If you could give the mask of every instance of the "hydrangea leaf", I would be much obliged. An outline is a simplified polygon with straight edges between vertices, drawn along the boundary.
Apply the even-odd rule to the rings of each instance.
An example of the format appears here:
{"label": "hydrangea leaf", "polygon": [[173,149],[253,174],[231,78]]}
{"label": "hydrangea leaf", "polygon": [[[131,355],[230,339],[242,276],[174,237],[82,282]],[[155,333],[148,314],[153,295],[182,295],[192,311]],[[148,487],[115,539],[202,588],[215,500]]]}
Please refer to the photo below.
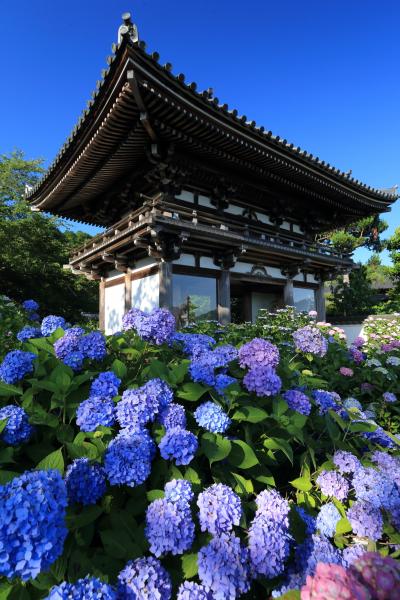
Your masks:
{"label": "hydrangea leaf", "polygon": [[[20,475],[20,473],[12,471],[0,470],[0,485],[4,485],[16,477]],[[1,600],[1,593],[0,595],[0,600]]]}
{"label": "hydrangea leaf", "polygon": [[126,377],[127,373],[127,368],[125,364],[120,360],[119,359],[115,359],[112,364],[111,367],[112,371],[116,374],[115,375],[121,379],[125,379],[123,378]]}
{"label": "hydrangea leaf", "polygon": [[182,389],[178,391],[177,396],[185,400],[195,402],[199,400],[209,389],[198,383],[187,383],[182,386]]}
{"label": "hydrangea leaf", "polygon": [[232,450],[229,456],[229,461],[234,465],[239,468],[244,469],[248,469],[258,464],[259,462],[253,450],[250,445],[245,442],[241,440],[234,440],[232,443]]}
{"label": "hydrangea leaf", "polygon": [[297,489],[306,492],[310,491],[312,489],[312,485],[311,480],[305,477],[300,477],[290,481],[290,484]]}
{"label": "hydrangea leaf", "polygon": [[148,501],[151,502],[157,499],[165,497],[164,496],[164,491],[160,489],[155,489],[148,491],[146,494]]}
{"label": "hydrangea leaf", "polygon": [[267,438],[264,442],[264,446],[272,450],[279,450],[283,452],[291,463],[293,464],[293,451],[288,441],[281,438]]}
{"label": "hydrangea leaf", "polygon": [[232,417],[233,420],[250,422],[254,424],[262,421],[269,417],[268,413],[264,410],[260,408],[252,406],[243,406],[234,413]]}
{"label": "hydrangea leaf", "polygon": [[5,397],[10,397],[16,395],[22,395],[24,391],[20,388],[16,386],[2,382],[0,382],[0,396]]}
{"label": "hydrangea leaf", "polygon": [[352,531],[352,527],[350,523],[347,518],[341,518],[338,522],[336,526],[336,534],[343,534]]}
{"label": "hydrangea leaf", "polygon": [[236,487],[233,490],[239,494],[250,494],[254,493],[254,487],[252,482],[250,479],[246,479],[240,475],[232,472],[232,476],[233,476],[237,483]]}
{"label": "hydrangea leaf", "polygon": [[181,558],[182,569],[185,579],[190,579],[196,576],[198,571],[198,557],[197,553],[192,553],[188,554],[184,554]]}
{"label": "hydrangea leaf", "polygon": [[64,472],[64,460],[62,450],[58,449],[50,454],[40,461],[36,467],[36,470],[47,470],[54,469],[58,470],[62,475]]}
{"label": "hydrangea leaf", "polygon": [[206,455],[210,462],[210,465],[215,462],[220,461],[224,459],[230,454],[232,446],[231,442],[227,439],[220,435],[207,432],[202,435],[201,442],[201,446],[202,452]]}
{"label": "hydrangea leaf", "polygon": [[79,529],[88,525],[96,520],[103,512],[103,507],[96,505],[89,505],[91,506],[84,507],[78,514],[74,513],[69,513],[66,519],[67,525],[70,530]]}

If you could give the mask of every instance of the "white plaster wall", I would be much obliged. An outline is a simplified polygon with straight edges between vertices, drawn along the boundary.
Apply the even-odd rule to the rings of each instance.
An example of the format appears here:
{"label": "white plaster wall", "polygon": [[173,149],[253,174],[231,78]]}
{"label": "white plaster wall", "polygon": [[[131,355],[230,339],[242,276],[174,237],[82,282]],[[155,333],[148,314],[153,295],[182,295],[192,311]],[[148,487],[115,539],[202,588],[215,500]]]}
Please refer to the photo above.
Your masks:
{"label": "white plaster wall", "polygon": [[238,216],[243,216],[243,207],[234,204],[230,204],[225,210],[228,214],[232,214]]}
{"label": "white plaster wall", "polygon": [[215,208],[208,197],[201,195],[199,195],[198,198],[198,203],[201,207],[202,206],[209,208]]}
{"label": "white plaster wall", "polygon": [[149,311],[159,306],[159,272],[139,279],[136,279],[131,282],[132,300],[132,307],[138,308],[144,311]]}
{"label": "white plaster wall", "polygon": [[183,201],[190,202],[194,203],[194,195],[193,193],[186,190],[183,190],[180,194],[175,196],[176,199],[182,199]]}
{"label": "white plaster wall", "polygon": [[122,318],[124,313],[125,301],[125,284],[121,283],[110,287],[105,287],[105,333],[108,335],[120,331],[122,327]]}
{"label": "white plaster wall", "polygon": [[150,257],[146,257],[136,261],[135,266],[136,268],[131,272],[133,273],[137,272],[140,268],[154,266],[158,265],[157,264],[154,259],[155,258]]}
{"label": "white plaster wall", "polygon": [[239,261],[235,263],[235,264],[231,269],[232,272],[245,273],[247,274],[250,273],[253,265],[249,263],[241,262],[243,261]]}
{"label": "white plaster wall", "polygon": [[174,264],[178,265],[189,266],[195,266],[195,256],[190,254],[182,254],[179,259],[175,260],[174,259]]}
{"label": "white plaster wall", "polygon": [[211,269],[215,269],[217,268],[212,258],[210,257],[201,257],[200,260],[200,267],[205,268]]}

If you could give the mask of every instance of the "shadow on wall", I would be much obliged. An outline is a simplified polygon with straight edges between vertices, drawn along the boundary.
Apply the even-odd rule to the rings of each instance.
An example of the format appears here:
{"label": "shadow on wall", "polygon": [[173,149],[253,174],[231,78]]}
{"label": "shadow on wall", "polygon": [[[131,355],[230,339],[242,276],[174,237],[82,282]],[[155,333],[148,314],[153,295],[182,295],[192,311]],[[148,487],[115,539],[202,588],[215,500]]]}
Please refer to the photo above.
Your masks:
{"label": "shadow on wall", "polygon": [[115,309],[112,309],[108,314],[107,316],[106,331],[111,331],[109,332],[115,333],[120,330],[121,326],[121,316],[120,312]]}

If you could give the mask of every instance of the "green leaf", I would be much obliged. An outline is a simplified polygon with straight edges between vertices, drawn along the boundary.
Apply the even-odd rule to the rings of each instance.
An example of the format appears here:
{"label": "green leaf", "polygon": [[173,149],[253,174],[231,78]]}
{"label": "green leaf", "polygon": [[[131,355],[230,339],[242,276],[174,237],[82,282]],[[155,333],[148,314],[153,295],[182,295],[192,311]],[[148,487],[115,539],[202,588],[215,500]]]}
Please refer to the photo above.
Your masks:
{"label": "green leaf", "polygon": [[188,401],[192,401],[195,402],[199,400],[207,391],[208,393],[208,388],[198,383],[185,383],[182,387],[177,394],[178,397]]}
{"label": "green leaf", "polygon": [[1,470],[0,473],[0,485],[4,485],[9,482],[13,480],[16,477],[20,475],[20,473],[12,471]]}
{"label": "green leaf", "polygon": [[149,373],[152,378],[160,378],[169,383],[169,370],[165,364],[161,361],[156,359],[152,359],[148,368]]}
{"label": "green leaf", "polygon": [[33,410],[29,415],[29,420],[31,424],[38,425],[46,425],[50,427],[54,428],[58,427],[59,423],[59,419],[54,415],[50,413],[46,412],[40,404],[34,404]]}
{"label": "green leaf", "polygon": [[301,477],[290,481],[291,485],[297,489],[306,492],[310,491],[312,488],[312,484],[309,478]]}
{"label": "green leaf", "polygon": [[47,470],[54,469],[59,470],[62,475],[64,472],[64,461],[61,449],[59,449],[51,453],[38,463],[35,470]]}
{"label": "green leaf", "polygon": [[69,456],[74,459],[84,457],[94,460],[99,457],[99,451],[97,447],[93,443],[85,441],[78,443],[75,441],[72,443],[67,443],[65,444],[67,448]]}
{"label": "green leaf", "polygon": [[244,469],[248,469],[258,464],[259,462],[256,456],[252,447],[245,442],[241,440],[234,440],[232,443],[232,448],[231,452],[229,456],[229,462],[239,468]]}
{"label": "green leaf", "polygon": [[232,445],[230,441],[219,434],[215,434],[207,432],[202,435],[201,442],[201,450],[207,457],[209,459],[210,465],[215,462],[220,461],[224,459],[229,455],[231,451]]}
{"label": "green leaf", "polygon": [[164,491],[160,489],[155,489],[148,491],[146,495],[149,502],[151,502],[157,499],[165,497],[164,496]]}
{"label": "green leaf", "polygon": [[25,586],[21,585],[22,584],[18,584],[12,588],[8,596],[4,596],[9,600],[30,600],[31,597]]}
{"label": "green leaf", "polygon": [[52,354],[54,354],[54,349],[52,344],[45,338],[32,338],[29,340],[29,344],[33,346],[42,350],[44,350]]}
{"label": "green leaf", "polygon": [[252,481],[248,479],[246,479],[240,475],[232,472],[232,476],[233,476],[237,483],[235,490],[238,493],[245,493],[250,494],[254,493],[254,487]]}
{"label": "green leaf", "polygon": [[170,369],[170,373],[169,377],[172,383],[176,385],[182,383],[188,371],[189,366],[190,362],[189,360],[184,360],[177,365],[175,365]]}
{"label": "green leaf", "polygon": [[0,435],[5,428],[7,424],[8,420],[8,418],[7,418],[0,420]]}
{"label": "green leaf", "polygon": [[127,373],[127,368],[125,364],[120,360],[119,359],[115,359],[112,364],[111,367],[112,370],[118,378],[123,379],[126,377]]}
{"label": "green leaf", "polygon": [[264,420],[269,417],[268,413],[264,410],[260,408],[252,406],[243,406],[234,413],[232,417],[233,420],[250,422],[251,423],[258,423]]}
{"label": "green leaf", "polygon": [[78,529],[84,527],[93,522],[103,513],[103,507],[96,505],[92,505],[83,508],[81,512],[79,513],[68,514],[66,518],[66,522],[69,529],[72,530]]}
{"label": "green leaf", "polygon": [[191,467],[188,467],[185,472],[184,477],[185,479],[189,481],[195,485],[199,485],[201,484],[201,480],[196,470]]}
{"label": "green leaf", "polygon": [[191,553],[189,554],[184,554],[181,558],[182,568],[183,574],[185,579],[190,579],[196,576],[198,571],[198,564],[197,560],[198,556],[197,553]]}
{"label": "green leaf", "polygon": [[16,395],[21,395],[23,394],[23,390],[21,388],[8,384],[1,382],[0,383],[0,396],[4,397],[8,397]]}
{"label": "green leaf", "polygon": [[336,534],[343,534],[352,531],[352,527],[350,523],[347,518],[341,518],[338,522],[336,526]]}
{"label": "green leaf", "polygon": [[1,582],[0,585],[0,600],[7,600],[13,588],[13,584],[11,583],[5,582]]}
{"label": "green leaf", "polygon": [[264,442],[264,446],[272,450],[279,450],[283,452],[291,463],[293,464],[293,452],[290,444],[288,441],[281,438],[277,438],[267,438]]}
{"label": "green leaf", "polygon": [[274,415],[278,418],[280,417],[288,411],[288,407],[287,403],[283,399],[279,397],[275,397],[273,401],[273,411]]}

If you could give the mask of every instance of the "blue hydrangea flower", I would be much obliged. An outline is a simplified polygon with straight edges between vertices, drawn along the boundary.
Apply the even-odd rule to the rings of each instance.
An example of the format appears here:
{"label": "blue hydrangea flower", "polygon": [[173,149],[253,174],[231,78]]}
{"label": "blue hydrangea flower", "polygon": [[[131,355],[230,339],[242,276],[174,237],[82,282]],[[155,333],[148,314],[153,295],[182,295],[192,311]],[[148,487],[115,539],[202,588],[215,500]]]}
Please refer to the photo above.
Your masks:
{"label": "blue hydrangea flower", "polygon": [[334,453],[333,458],[333,462],[338,469],[342,474],[353,473],[361,466],[361,464],[357,457],[350,452],[338,450]]}
{"label": "blue hydrangea flower", "polygon": [[8,405],[0,409],[0,421],[7,419],[6,426],[0,434],[0,440],[9,445],[16,446],[28,441],[32,435],[33,429],[29,423],[28,416],[24,409],[20,407],[12,405]]}
{"label": "blue hydrangea flower", "polygon": [[241,545],[240,539],[232,533],[215,537],[205,546],[198,552],[198,571],[199,577],[206,590],[211,592],[215,598],[219,598],[225,600],[234,600],[239,596],[247,592],[250,588],[251,581],[250,574],[249,551]]}
{"label": "blue hydrangea flower", "polygon": [[396,402],[397,400],[397,398],[395,394],[390,392],[385,392],[384,394],[383,392],[383,397],[385,401],[385,402],[392,403]]}
{"label": "blue hydrangea flower", "polygon": [[386,433],[381,426],[377,426],[375,430],[370,432],[361,432],[361,436],[373,444],[388,448],[393,448],[397,447],[395,443]]}
{"label": "blue hydrangea flower", "polygon": [[54,470],[41,471],[41,470],[24,473],[5,485],[0,487],[0,530],[1,550],[0,575],[13,579],[18,578],[24,581],[35,578],[40,572],[46,572],[63,551],[63,547],[67,532],[65,521],[67,501],[67,494],[65,484],[59,472]]}
{"label": "blue hydrangea flower", "polygon": [[160,422],[167,430],[176,427],[186,428],[186,416],[184,407],[181,405],[176,403],[172,403],[159,413],[159,419]]}
{"label": "blue hydrangea flower", "polygon": [[54,342],[54,350],[57,357],[58,358],[63,361],[71,354],[79,351],[79,341],[84,333],[84,329],[77,327],[73,327],[75,328],[68,329],[63,336]]}
{"label": "blue hydrangea flower", "polygon": [[195,354],[197,355],[201,353],[202,351],[210,349],[216,343],[215,339],[208,335],[204,334],[200,334],[180,333],[181,332],[175,334],[172,341],[182,346],[183,352],[187,355],[191,357]]}
{"label": "blue hydrangea flower", "polygon": [[382,537],[383,529],[383,519],[380,510],[368,503],[360,501],[356,501],[347,511],[347,517],[352,527],[354,533],[358,536],[365,537],[369,537],[371,540],[376,541]]}
{"label": "blue hydrangea flower", "polygon": [[332,537],[335,533],[337,524],[341,518],[341,516],[338,510],[334,504],[331,502],[322,506],[316,520],[316,525],[322,535],[324,535],[327,537]]}
{"label": "blue hydrangea flower", "polygon": [[284,393],[283,396],[290,409],[307,416],[311,413],[311,404],[309,398],[302,392],[298,390],[292,389],[294,390],[289,390]]}
{"label": "blue hydrangea flower", "polygon": [[251,369],[256,366],[268,366],[274,368],[278,366],[280,358],[279,350],[275,345],[268,341],[261,338],[255,338],[242,346],[239,350],[239,363],[242,368],[247,367]]}
{"label": "blue hydrangea flower", "polygon": [[155,556],[159,557],[166,553],[171,553],[175,555],[181,554],[190,549],[193,543],[195,535],[195,527],[188,504],[180,502],[170,502],[165,498],[155,500],[149,504],[146,514],[146,523],[145,534],[150,546],[150,550]]}
{"label": "blue hydrangea flower", "polygon": [[139,429],[148,423],[153,421],[158,413],[160,408],[166,408],[172,399],[172,392],[166,383],[159,379],[155,379],[149,381],[140,388],[126,390],[122,395],[122,399],[117,405],[116,412],[118,421],[121,427],[130,427]]}
{"label": "blue hydrangea flower", "polygon": [[72,353],[66,355],[63,361],[65,365],[69,366],[73,371],[77,372],[81,370],[85,357],[82,352],[78,351],[74,351],[76,352],[70,352]]}
{"label": "blue hydrangea flower", "polygon": [[322,415],[326,414],[330,410],[336,410],[338,407],[337,403],[337,399],[333,393],[325,390],[314,390],[312,394],[314,399],[316,403],[319,407],[319,414]]}
{"label": "blue hydrangea flower", "polygon": [[182,505],[188,506],[194,497],[194,492],[193,494],[191,483],[187,480],[177,479],[179,480],[173,479],[165,484],[164,490],[165,492],[165,497],[169,502],[176,503]]}
{"label": "blue hydrangea flower", "polygon": [[3,361],[0,366],[0,379],[9,384],[14,384],[23,379],[25,375],[33,372],[33,360],[38,357],[32,353],[19,350],[15,350],[6,354]]}
{"label": "blue hydrangea flower", "polygon": [[113,401],[109,399],[105,400],[101,398],[91,397],[79,404],[76,415],[76,421],[81,430],[87,432],[95,431],[99,426],[112,427],[115,423],[115,405]]}
{"label": "blue hydrangea flower", "polygon": [[67,488],[68,496],[70,503],[79,503],[85,505],[95,504],[104,494],[106,489],[106,480],[104,468],[97,463],[90,464],[88,458],[80,458],[73,461],[68,467],[65,475],[65,479]]}
{"label": "blue hydrangea flower", "polygon": [[66,322],[64,318],[60,316],[50,315],[43,318],[41,325],[41,332],[44,337],[48,337],[53,333],[59,328],[66,329]]}
{"label": "blue hydrangea flower", "polygon": [[174,460],[176,465],[188,465],[194,457],[198,447],[198,441],[194,434],[187,430],[177,427],[167,430],[159,445],[160,455],[166,460]]}
{"label": "blue hydrangea flower", "polygon": [[192,360],[189,369],[190,376],[194,382],[202,383],[206,385],[213,386],[215,385],[215,370],[219,365],[218,357],[214,353],[213,351],[204,351],[199,356]]}
{"label": "blue hydrangea flower", "polygon": [[134,329],[136,330],[136,320],[143,317],[145,313],[139,309],[135,308],[131,308],[122,318],[122,330],[126,331]]}
{"label": "blue hydrangea flower", "polygon": [[282,573],[285,567],[285,563],[289,555],[292,540],[289,530],[289,523],[288,516],[290,508],[288,502],[275,490],[263,490],[256,498],[257,511],[249,529],[249,548],[252,567],[255,572],[268,578],[274,577]]}
{"label": "blue hydrangea flower", "polygon": [[173,338],[175,331],[175,317],[167,309],[161,308],[155,308],[149,313],[144,313],[141,315],[137,315],[134,320],[136,330],[139,336],[144,340],[157,345],[161,345],[165,343],[169,343]]}
{"label": "blue hydrangea flower", "polygon": [[143,387],[145,390],[148,398],[152,397],[158,400],[159,410],[165,409],[173,400],[173,391],[166,382],[159,378],[155,378],[148,381]]}
{"label": "blue hydrangea flower", "polygon": [[349,484],[347,480],[339,473],[335,471],[329,471],[323,470],[318,477],[316,481],[320,488],[322,492],[325,496],[331,496],[335,497],[339,500],[343,500],[347,498],[349,491]]}
{"label": "blue hydrangea flower", "polygon": [[257,396],[268,396],[278,394],[280,391],[282,383],[280,378],[276,373],[272,367],[256,366],[250,369],[243,379],[243,383],[248,391],[254,391]]}
{"label": "blue hydrangea flower", "polygon": [[142,557],[128,563],[118,576],[118,588],[119,598],[134,600],[148,599],[149,600],[170,600],[172,592],[172,585],[170,577],[168,573],[157,559],[153,557]]}
{"label": "blue hydrangea flower", "polygon": [[177,596],[177,600],[212,600],[215,598],[211,593],[206,590],[205,586],[198,584],[194,582],[184,581],[179,588]]}
{"label": "blue hydrangea flower", "polygon": [[211,401],[208,401],[201,404],[194,413],[194,417],[198,425],[213,433],[224,433],[228,428],[231,423],[231,419],[225,413],[220,406]]}
{"label": "blue hydrangea flower", "polygon": [[343,561],[343,566],[348,568],[360,557],[367,552],[367,547],[360,544],[354,544],[349,546],[344,549],[342,553]]}
{"label": "blue hydrangea flower", "polygon": [[238,351],[233,345],[227,344],[220,346],[216,347],[213,351],[214,356],[216,357],[217,365],[219,367],[226,367],[232,361],[237,359],[238,355]]}
{"label": "blue hydrangea flower", "polygon": [[139,431],[128,435],[121,433],[111,441],[105,453],[104,464],[108,480],[111,485],[127,485],[131,487],[142,484],[146,480],[150,474],[151,468],[151,447],[148,437]]}
{"label": "blue hydrangea flower", "polygon": [[302,352],[315,355],[321,357],[325,356],[328,346],[327,340],[324,337],[319,329],[311,325],[308,325],[292,333],[296,349]]}
{"label": "blue hydrangea flower", "polygon": [[311,535],[315,533],[316,529],[316,518],[308,513],[307,513],[303,507],[295,506],[297,512],[300,516],[304,523],[306,528],[306,533],[307,535]]}
{"label": "blue hydrangea flower", "polygon": [[36,327],[30,326],[24,326],[17,334],[17,339],[21,342],[25,342],[29,340],[30,339],[43,337],[40,329]]}
{"label": "blue hydrangea flower", "polygon": [[242,512],[241,503],[240,499],[230,487],[221,483],[211,485],[199,494],[197,502],[199,509],[199,520],[202,531],[207,531],[212,534],[217,535],[231,531],[234,525],[239,525]]}
{"label": "blue hydrangea flower", "polygon": [[388,476],[395,481],[397,480],[400,481],[400,457],[390,455],[386,452],[380,451],[374,451],[371,456],[371,460],[376,464],[383,473]]}
{"label": "blue hydrangea flower", "polygon": [[237,382],[237,379],[228,375],[224,373],[221,373],[216,375],[215,380],[215,388],[218,394],[222,396],[225,394],[225,391],[227,387]]}
{"label": "blue hydrangea flower", "polygon": [[85,578],[77,580],[75,583],[64,582],[61,584],[52,588],[45,600],[117,600],[117,594],[110,585],[105,583],[94,577],[86,576]]}
{"label": "blue hydrangea flower", "polygon": [[350,397],[346,399],[345,399],[343,403],[344,408],[349,410],[350,409],[358,409],[356,410],[362,411],[362,405],[357,399]]}
{"label": "blue hydrangea flower", "polygon": [[97,378],[93,381],[90,390],[90,395],[93,396],[100,397],[104,399],[111,399],[118,394],[119,387],[122,381],[111,371],[107,371],[99,374]]}
{"label": "blue hydrangea flower", "polygon": [[79,344],[79,349],[86,358],[93,360],[100,361],[104,359],[107,354],[105,337],[103,335],[100,331],[94,331],[86,335],[81,338]]}
{"label": "blue hydrangea flower", "polygon": [[390,496],[394,484],[392,480],[383,473],[371,467],[364,467],[360,466],[354,473],[352,483],[357,499],[370,503],[373,506],[377,508],[384,506],[386,499]]}
{"label": "blue hydrangea flower", "polygon": [[36,312],[39,308],[39,304],[35,301],[31,299],[29,299],[22,302],[22,306],[26,311],[31,312]]}

